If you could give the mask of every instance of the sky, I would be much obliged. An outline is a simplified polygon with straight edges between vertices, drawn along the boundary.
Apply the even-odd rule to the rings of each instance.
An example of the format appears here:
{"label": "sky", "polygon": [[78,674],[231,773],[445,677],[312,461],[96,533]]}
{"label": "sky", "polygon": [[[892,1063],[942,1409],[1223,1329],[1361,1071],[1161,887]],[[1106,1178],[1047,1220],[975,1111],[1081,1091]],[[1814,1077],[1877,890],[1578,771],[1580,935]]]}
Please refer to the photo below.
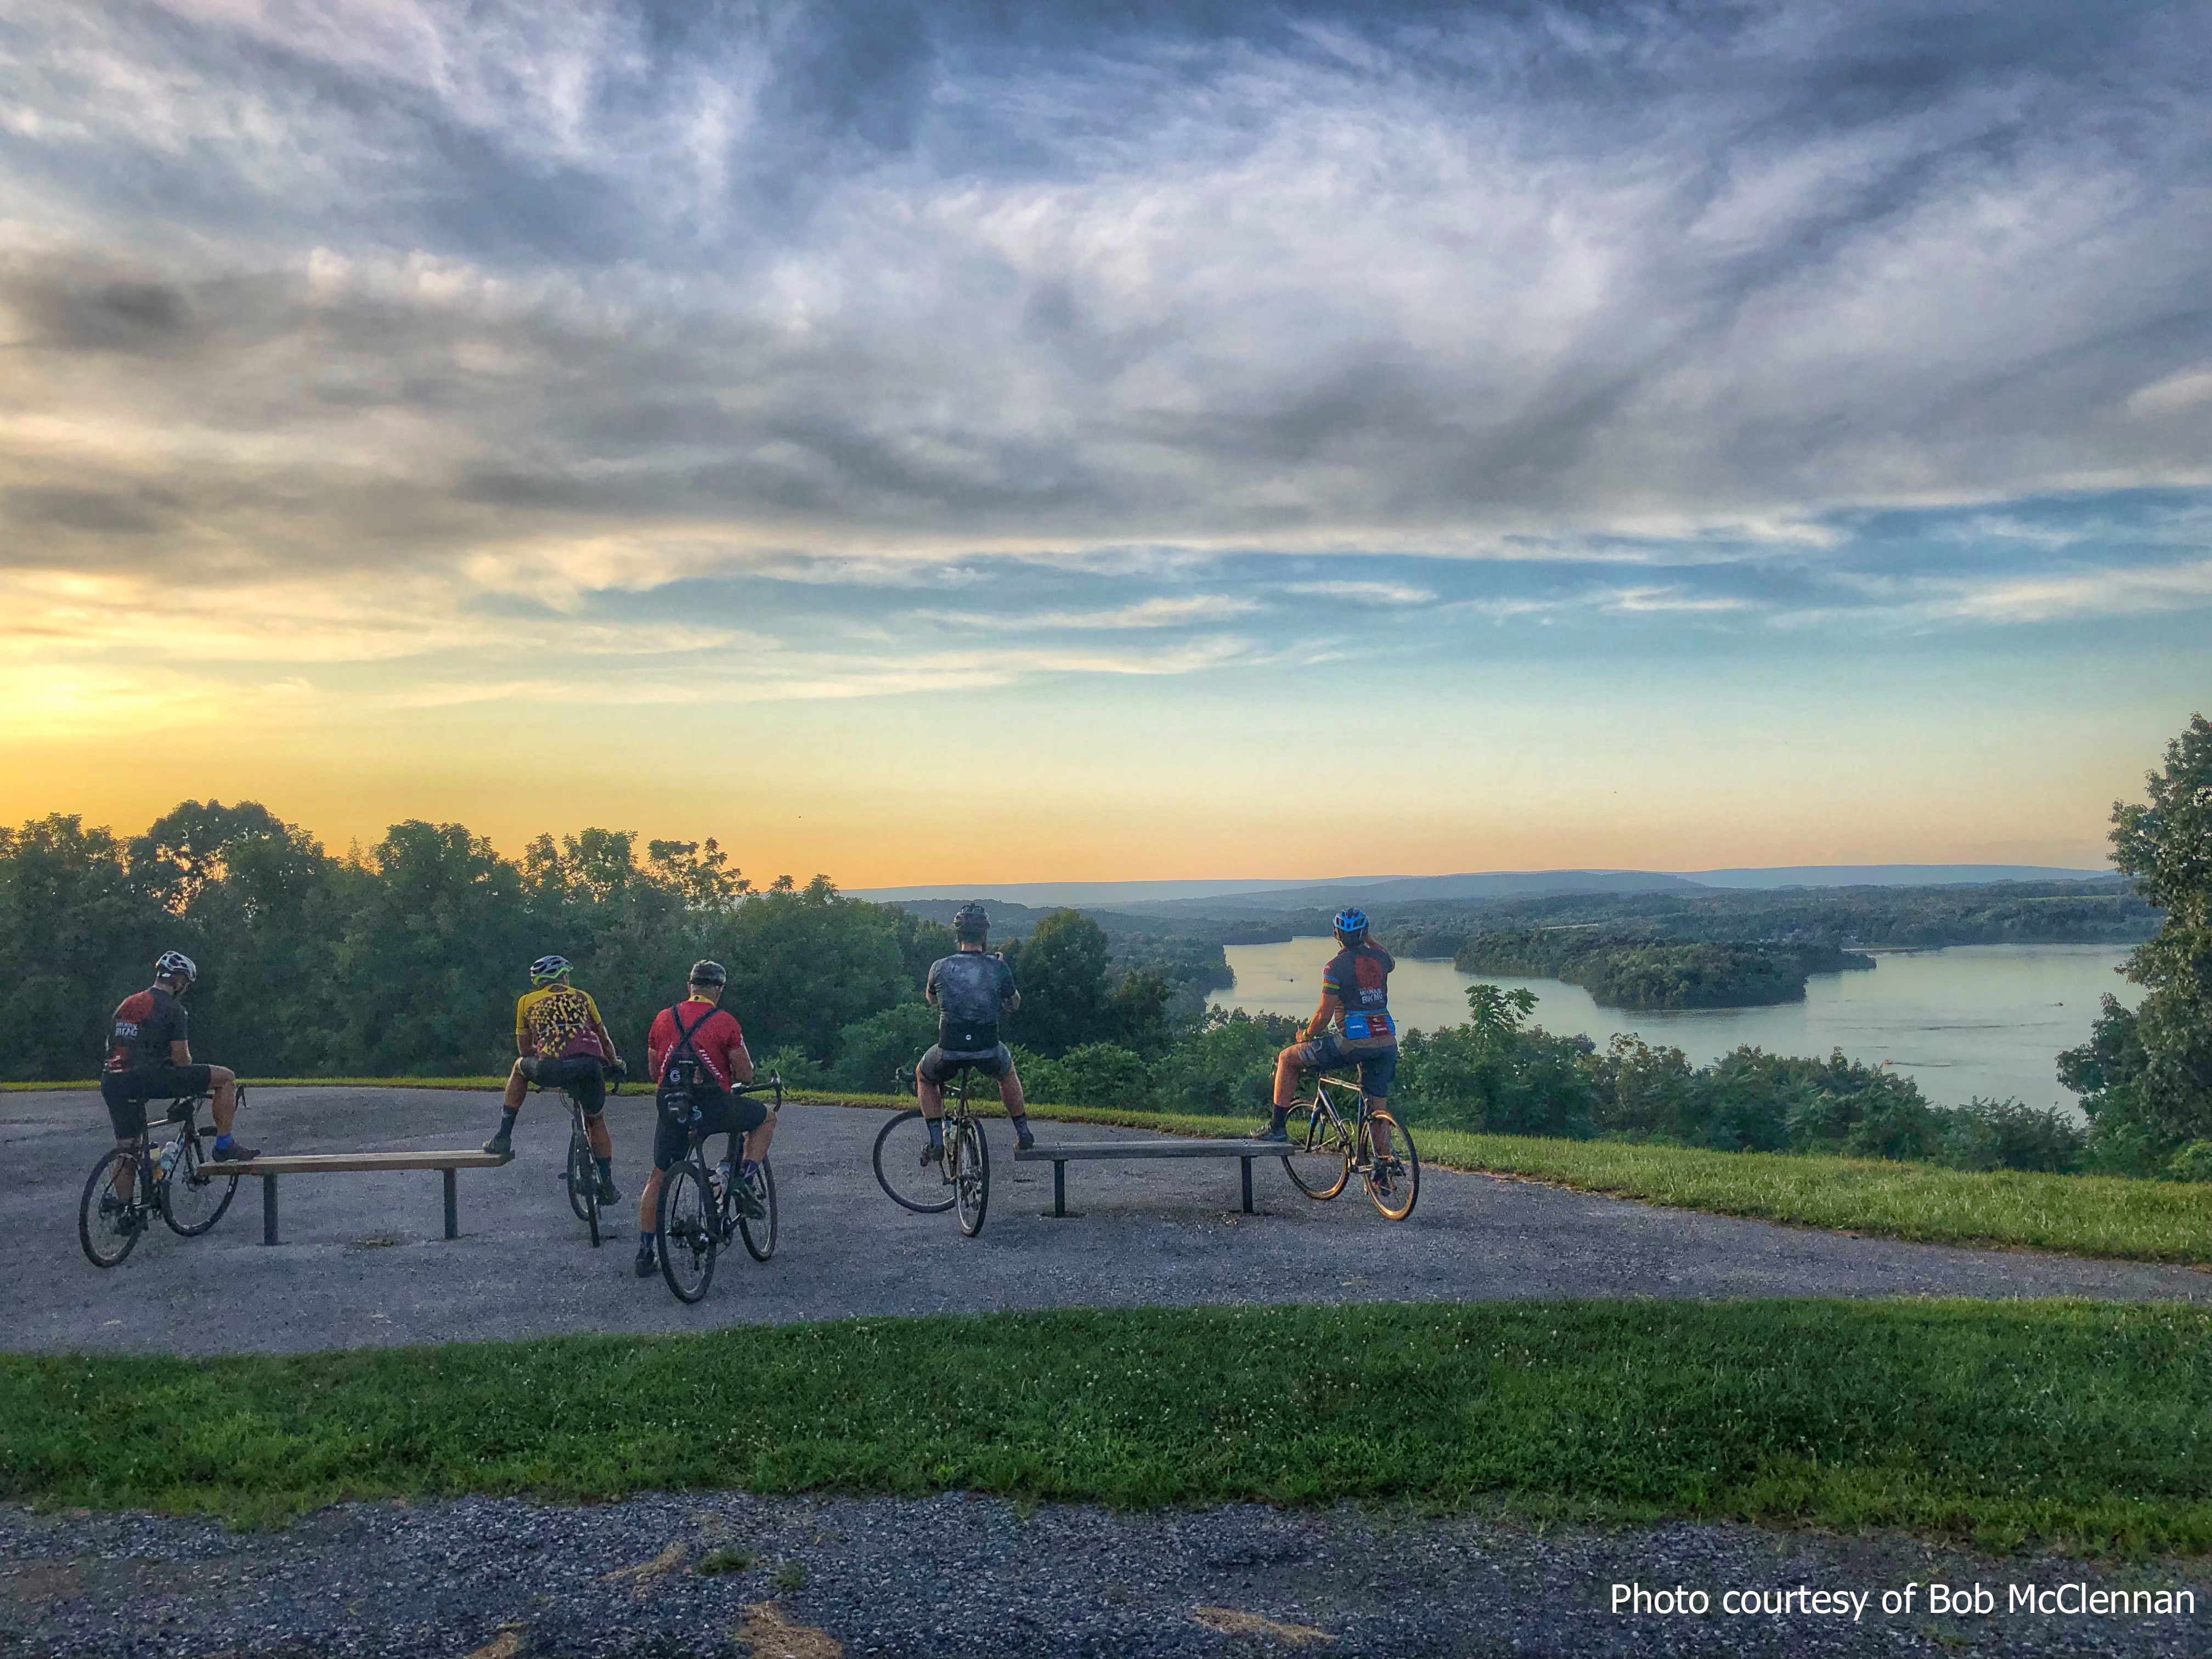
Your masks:
{"label": "sky", "polygon": [[0,823],[66,811],[131,832],[182,798],[256,799],[341,849],[404,817],[462,821],[503,847],[590,824],[723,842],[751,876],[826,872],[845,884],[1874,862],[2102,863],[2107,817],[2212,689],[2212,14],[2169,3],[1541,5],[439,3],[432,0],[0,0]]}

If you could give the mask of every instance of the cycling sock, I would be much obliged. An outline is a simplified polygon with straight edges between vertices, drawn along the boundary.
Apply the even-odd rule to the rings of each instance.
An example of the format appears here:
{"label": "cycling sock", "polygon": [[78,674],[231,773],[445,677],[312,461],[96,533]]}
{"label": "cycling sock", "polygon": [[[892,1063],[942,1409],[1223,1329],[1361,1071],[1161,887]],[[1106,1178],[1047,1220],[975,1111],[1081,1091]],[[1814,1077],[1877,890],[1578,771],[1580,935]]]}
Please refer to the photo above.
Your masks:
{"label": "cycling sock", "polygon": [[1025,1113],[1011,1114],[1011,1121],[1018,1131],[1026,1131],[1028,1125],[1028,1120]]}
{"label": "cycling sock", "polygon": [[518,1117],[518,1111],[503,1108],[501,1125],[498,1132],[501,1136],[510,1136]]}
{"label": "cycling sock", "polygon": [[595,1155],[593,1160],[598,1176],[604,1182],[611,1181],[611,1157],[599,1157]]}
{"label": "cycling sock", "polygon": [[216,1146],[218,1152],[228,1150],[233,1143],[233,1137],[228,1133],[217,1134]]}
{"label": "cycling sock", "polygon": [[748,1158],[742,1161],[740,1172],[743,1177],[749,1180],[757,1174],[760,1165],[758,1161]]}
{"label": "cycling sock", "polygon": [[1288,1109],[1281,1105],[1271,1103],[1270,1127],[1273,1129],[1282,1129],[1286,1127]]}
{"label": "cycling sock", "polygon": [[926,1119],[930,1144],[933,1146],[941,1146],[943,1139],[942,1119]]}
{"label": "cycling sock", "polygon": [[652,1251],[657,1234],[653,1231],[640,1230],[638,1236],[640,1253],[643,1254]]}

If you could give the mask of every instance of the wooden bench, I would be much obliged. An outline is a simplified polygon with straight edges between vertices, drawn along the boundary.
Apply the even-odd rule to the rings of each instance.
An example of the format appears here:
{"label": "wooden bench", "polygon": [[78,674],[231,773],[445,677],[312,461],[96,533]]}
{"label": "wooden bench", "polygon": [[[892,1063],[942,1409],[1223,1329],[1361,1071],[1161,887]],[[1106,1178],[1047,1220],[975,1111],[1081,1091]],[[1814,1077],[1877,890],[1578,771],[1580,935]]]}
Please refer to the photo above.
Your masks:
{"label": "wooden bench", "polygon": [[512,1154],[495,1154],[476,1150],[441,1151],[264,1156],[241,1162],[212,1163],[204,1166],[211,1175],[258,1176],[262,1181],[264,1244],[278,1243],[278,1176],[287,1175],[435,1170],[442,1173],[445,1237],[449,1241],[458,1237],[456,1171],[462,1168],[494,1168],[511,1162]]}
{"label": "wooden bench", "polygon": [[1099,1141],[1036,1146],[1013,1152],[1016,1161],[1050,1161],[1054,1166],[1054,1208],[1046,1214],[1065,1219],[1071,1214],[1065,1208],[1065,1167],[1071,1161],[1139,1158],[1237,1158],[1241,1161],[1243,1211],[1255,1214],[1251,1168],[1255,1159],[1280,1159],[1291,1149],[1284,1144],[1237,1138],[1233,1139],[1164,1139]]}

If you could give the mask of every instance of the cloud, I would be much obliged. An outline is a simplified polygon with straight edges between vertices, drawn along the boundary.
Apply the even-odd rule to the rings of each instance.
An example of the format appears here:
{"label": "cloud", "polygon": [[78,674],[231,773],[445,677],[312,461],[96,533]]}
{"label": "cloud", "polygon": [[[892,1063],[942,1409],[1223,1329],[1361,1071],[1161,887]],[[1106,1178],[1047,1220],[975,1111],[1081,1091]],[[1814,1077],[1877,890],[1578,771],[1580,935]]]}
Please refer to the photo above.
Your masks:
{"label": "cloud", "polygon": [[[1647,7],[1534,12],[1218,6],[1158,14],[776,4],[745,10],[621,3],[93,0],[9,12],[0,162],[0,570],[11,584],[8,637],[83,665],[152,628],[196,661],[250,639],[269,662],[372,662],[476,653],[475,685],[522,684],[502,652],[555,637],[607,659],[790,636],[792,659],[763,682],[857,696],[905,683],[863,659],[940,589],[1009,631],[1162,635],[1163,651],[1012,653],[991,672],[1183,673],[1267,660],[1291,644],[1284,595],[1382,609],[1407,642],[1471,615],[1714,629],[1893,613],[1905,625],[1973,627],[2197,605],[2185,548],[2144,545],[2173,499],[2212,489],[2201,428],[2212,350],[2202,240],[2212,166],[2194,103],[2209,57],[2202,17],[2166,7],[1752,6],[1692,21]],[[2033,507],[2069,495],[2112,503],[2105,524]]]}

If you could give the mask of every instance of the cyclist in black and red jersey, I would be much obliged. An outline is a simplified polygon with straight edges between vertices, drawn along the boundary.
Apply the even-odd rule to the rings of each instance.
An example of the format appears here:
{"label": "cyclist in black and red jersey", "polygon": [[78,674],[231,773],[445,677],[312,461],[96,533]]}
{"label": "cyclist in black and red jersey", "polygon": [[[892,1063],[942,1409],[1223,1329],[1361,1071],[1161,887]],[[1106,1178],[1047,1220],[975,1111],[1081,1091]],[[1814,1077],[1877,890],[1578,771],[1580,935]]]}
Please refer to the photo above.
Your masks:
{"label": "cyclist in black and red jersey", "polygon": [[[183,1000],[198,975],[195,963],[179,951],[169,951],[159,957],[152,985],[124,1000],[112,1015],[106,1055],[100,1085],[118,1148],[131,1149],[147,1126],[146,1105],[149,1099],[212,1094],[212,1116],[217,1133],[215,1159],[224,1162],[252,1160],[258,1153],[236,1141],[231,1133],[238,1097],[235,1074],[230,1068],[192,1061],[188,1038],[189,1019]],[[136,1171],[131,1159],[124,1159],[116,1165],[115,1193],[126,1196]]]}
{"label": "cyclist in black and red jersey", "polygon": [[[1287,1141],[1286,1115],[1294,1100],[1297,1071],[1357,1064],[1360,1089],[1370,1109],[1386,1105],[1398,1058],[1397,1033],[1388,1007],[1388,978],[1395,963],[1389,953],[1372,941],[1364,912],[1352,907],[1334,916],[1332,927],[1340,950],[1323,969],[1321,998],[1301,1042],[1284,1048],[1278,1055],[1270,1121],[1255,1138],[1269,1141]],[[1392,1148],[1387,1125],[1374,1125],[1377,1172],[1368,1178],[1379,1192],[1389,1194]]]}

